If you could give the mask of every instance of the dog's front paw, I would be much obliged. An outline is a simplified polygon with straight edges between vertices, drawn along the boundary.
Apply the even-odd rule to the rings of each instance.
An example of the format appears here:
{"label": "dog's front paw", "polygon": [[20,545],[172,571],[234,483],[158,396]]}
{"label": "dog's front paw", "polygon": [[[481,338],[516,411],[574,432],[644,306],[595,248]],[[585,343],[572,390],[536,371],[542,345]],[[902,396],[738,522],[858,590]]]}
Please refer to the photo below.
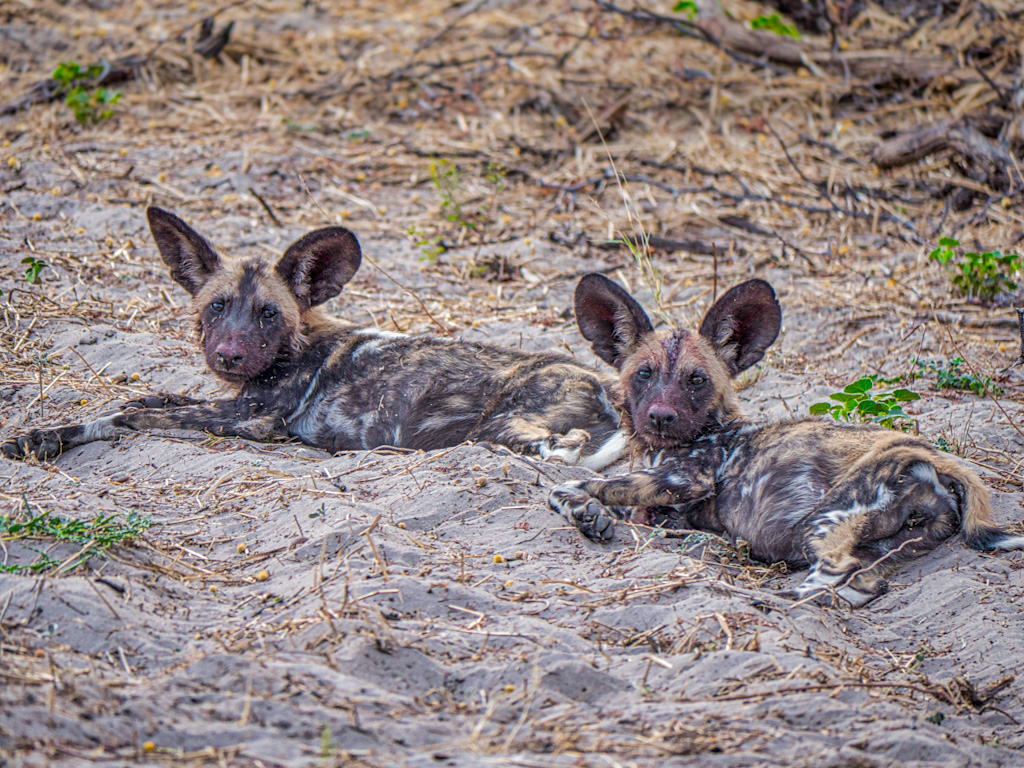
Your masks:
{"label": "dog's front paw", "polygon": [[180,407],[200,404],[206,401],[179,394],[160,392],[153,395],[144,396],[127,402],[121,406],[121,410],[136,409],[158,409]]}
{"label": "dog's front paw", "polygon": [[615,512],[607,508],[587,493],[579,482],[570,482],[554,487],[549,496],[549,505],[571,522],[589,539],[602,542],[610,541],[614,534]]}
{"label": "dog's front paw", "polygon": [[14,437],[0,445],[0,452],[9,459],[22,459],[32,456],[44,460],[56,457],[62,452],[62,443],[58,433],[52,430],[34,430],[26,435]]}

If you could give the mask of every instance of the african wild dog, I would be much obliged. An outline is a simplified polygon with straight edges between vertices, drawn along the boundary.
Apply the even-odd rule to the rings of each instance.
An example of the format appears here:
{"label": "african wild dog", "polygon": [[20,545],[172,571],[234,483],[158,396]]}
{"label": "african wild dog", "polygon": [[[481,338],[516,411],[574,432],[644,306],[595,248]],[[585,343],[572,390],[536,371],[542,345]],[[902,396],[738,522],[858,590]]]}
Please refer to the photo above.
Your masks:
{"label": "african wild dog", "polygon": [[610,479],[574,482],[555,487],[549,503],[593,539],[606,540],[612,536],[613,520],[633,508],[640,523],[667,516],[677,527],[706,530],[749,542],[752,554],[760,560],[812,568],[797,592],[806,594],[833,587],[851,604],[861,606],[886,590],[885,577],[899,564],[931,550],[961,530],[967,545],[980,550],[1024,549],[1024,536],[1014,536],[993,525],[988,493],[976,474],[919,438],[885,429],[806,419],[754,426],[743,419],[731,379],[761,359],[780,331],[781,311],[770,284],[754,279],[731,289],[709,309],[697,335],[685,330],[656,332],[638,303],[619,286],[599,274],[584,276],[576,291],[576,315],[582,335],[590,341],[596,354],[620,371],[622,421],[650,468]]}
{"label": "african wild dog", "polygon": [[258,440],[292,436],[330,452],[388,446],[433,450],[470,440],[495,442],[520,452],[535,453],[597,468],[617,460],[627,441],[618,428],[618,414],[606,393],[615,380],[558,354],[535,354],[467,342],[362,329],[326,315],[317,306],[338,294],[359,268],[362,251],[353,233],[334,226],[311,232],[290,246],[276,264],[260,258],[222,259],[200,235],[175,216],[153,206],[147,211],[151,232],[174,280],[191,294],[197,334],[209,368],[221,379],[237,388],[237,397],[207,403],[171,395],[143,398],[121,412],[83,425],[37,430],[4,443],[2,449],[6,456],[51,458],[70,447],[115,436],[128,430],[187,428]]}

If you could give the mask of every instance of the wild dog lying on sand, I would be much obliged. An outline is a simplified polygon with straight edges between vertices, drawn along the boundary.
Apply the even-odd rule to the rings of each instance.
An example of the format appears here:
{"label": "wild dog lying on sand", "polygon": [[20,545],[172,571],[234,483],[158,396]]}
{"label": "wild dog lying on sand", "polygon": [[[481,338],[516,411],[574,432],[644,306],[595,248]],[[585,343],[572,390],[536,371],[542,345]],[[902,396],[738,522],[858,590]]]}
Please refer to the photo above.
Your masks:
{"label": "wild dog lying on sand", "polygon": [[1013,536],[992,524],[988,492],[975,473],[920,439],[891,430],[806,419],[754,426],[743,419],[731,378],[759,361],[778,335],[782,313],[770,284],[755,279],[732,288],[709,309],[697,335],[685,330],[655,332],[641,306],[622,288],[599,274],[583,277],[575,297],[577,323],[597,355],[619,370],[624,426],[651,468],[608,479],[567,483],[553,489],[548,502],[594,540],[610,539],[614,517],[623,517],[624,508],[639,507],[639,521],[650,522],[656,515],[668,515],[676,527],[700,529],[747,540],[756,559],[812,569],[797,591],[805,594],[832,587],[855,607],[886,591],[885,577],[901,563],[933,549],[960,530],[967,545],[980,550],[1024,549],[1024,536]]}
{"label": "wild dog lying on sand", "polygon": [[338,294],[359,268],[362,254],[354,234],[341,227],[314,230],[290,246],[276,264],[261,258],[222,259],[200,235],[174,215],[152,206],[147,212],[151,231],[172,278],[191,294],[197,334],[209,368],[238,392],[232,399],[204,402],[168,395],[144,398],[123,411],[83,425],[37,430],[2,444],[3,453],[12,459],[29,454],[48,459],[71,447],[134,430],[185,428],[257,440],[292,436],[331,452],[388,445],[416,449],[437,449],[470,440],[495,442],[520,452],[552,456],[598,469],[618,459],[627,440],[618,429],[618,414],[605,392],[615,380],[560,355],[527,353],[479,344],[358,328],[324,314],[317,306]]}

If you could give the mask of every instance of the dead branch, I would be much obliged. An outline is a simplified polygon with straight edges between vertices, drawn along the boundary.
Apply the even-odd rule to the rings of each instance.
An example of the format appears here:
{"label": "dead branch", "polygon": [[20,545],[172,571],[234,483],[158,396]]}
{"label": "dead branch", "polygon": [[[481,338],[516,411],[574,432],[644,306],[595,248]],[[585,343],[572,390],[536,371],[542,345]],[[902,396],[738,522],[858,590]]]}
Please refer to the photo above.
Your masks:
{"label": "dead branch", "polygon": [[926,81],[953,72],[954,63],[942,56],[914,54],[877,49],[836,53],[823,43],[803,39],[799,40],[760,30],[751,29],[742,22],[727,16],[717,0],[702,0],[698,3],[700,24],[679,17],[665,16],[639,6],[630,11],[605,0],[595,0],[599,8],[628,17],[636,21],[671,25],[684,34],[703,40],[721,49],[735,60],[779,72],[777,65],[793,68],[804,67],[819,75],[824,70],[851,79],[877,84],[893,81]]}
{"label": "dead branch", "polygon": [[[1007,149],[997,144],[966,123],[945,120],[909,130],[882,143],[872,152],[872,160],[879,169],[888,170],[909,165],[939,152],[950,151],[960,156],[966,175],[974,181],[986,185],[999,194],[1021,186],[1022,178],[1016,167],[1016,160]],[[965,210],[979,193],[974,189],[963,189],[963,193],[953,200],[955,210]]]}

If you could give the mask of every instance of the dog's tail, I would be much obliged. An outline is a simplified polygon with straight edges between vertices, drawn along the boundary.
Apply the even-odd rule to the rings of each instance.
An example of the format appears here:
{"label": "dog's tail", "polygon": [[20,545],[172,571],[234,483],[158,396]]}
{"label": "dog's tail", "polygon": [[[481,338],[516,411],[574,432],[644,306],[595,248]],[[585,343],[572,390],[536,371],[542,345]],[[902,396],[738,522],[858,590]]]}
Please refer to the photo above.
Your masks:
{"label": "dog's tail", "polygon": [[1024,549],[1024,536],[1013,534],[1003,530],[993,522],[991,505],[989,492],[976,473],[949,458],[944,457],[937,462],[939,473],[949,478],[955,484],[961,503],[961,529],[966,546],[983,551]]}

